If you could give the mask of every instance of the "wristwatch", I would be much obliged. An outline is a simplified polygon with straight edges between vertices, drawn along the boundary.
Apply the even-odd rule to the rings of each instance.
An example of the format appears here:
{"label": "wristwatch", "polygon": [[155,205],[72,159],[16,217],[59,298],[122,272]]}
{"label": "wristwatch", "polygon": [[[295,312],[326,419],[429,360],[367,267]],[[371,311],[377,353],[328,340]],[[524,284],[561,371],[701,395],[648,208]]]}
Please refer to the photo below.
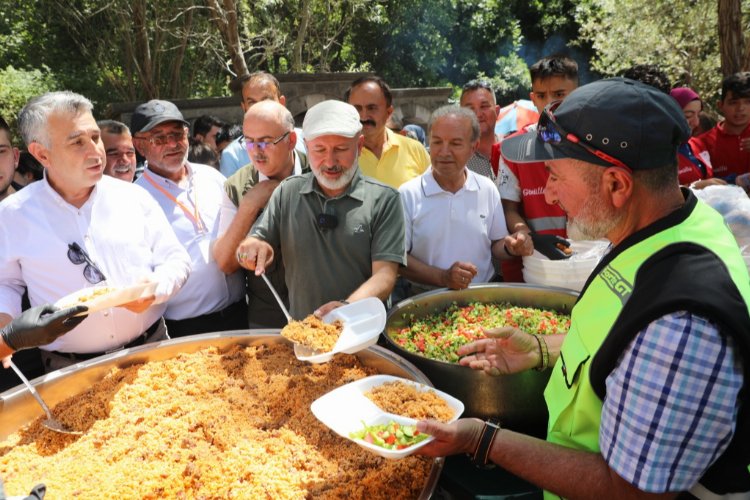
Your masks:
{"label": "wristwatch", "polygon": [[501,428],[499,420],[491,418],[484,422],[483,430],[476,448],[471,458],[472,463],[477,467],[485,469],[494,467],[494,464],[488,464],[493,441],[497,433]]}

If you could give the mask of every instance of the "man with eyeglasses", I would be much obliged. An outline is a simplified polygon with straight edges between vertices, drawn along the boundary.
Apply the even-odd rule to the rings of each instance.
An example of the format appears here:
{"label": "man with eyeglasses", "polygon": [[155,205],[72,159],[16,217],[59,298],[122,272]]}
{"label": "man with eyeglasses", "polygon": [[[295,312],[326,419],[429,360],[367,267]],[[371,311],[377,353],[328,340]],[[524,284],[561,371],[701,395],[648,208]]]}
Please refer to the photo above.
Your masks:
{"label": "man with eyeglasses", "polygon": [[188,162],[188,124],[177,107],[169,101],[152,100],[138,106],[130,119],[136,148],[146,160],[146,168],[135,184],[146,190],[160,205],[177,237],[190,256],[192,265],[190,277],[180,291],[169,301],[165,315],[170,336],[176,337],[209,332],[247,328],[246,308],[242,272],[224,274],[213,257],[212,246],[218,235],[220,210],[223,194],[224,176],[210,166]]}
{"label": "man with eyeglasses", "polygon": [[297,320],[313,313],[321,317],[345,303],[368,297],[387,299],[395,282],[398,266],[406,263],[404,244],[405,231],[402,206],[397,191],[360,174],[357,160],[363,144],[359,115],[354,107],[340,101],[328,100],[315,105],[306,114],[303,127],[312,172],[287,178],[275,189],[265,209],[249,235],[237,248],[238,263],[258,276],[266,272],[277,257],[283,259],[286,285],[289,291],[290,313]]}
{"label": "man with eyeglasses", "polygon": [[[252,161],[233,174],[225,183],[226,195],[223,200],[219,226],[219,235],[213,249],[214,255],[221,269],[227,274],[241,269],[236,257],[236,250],[266,206],[271,195],[281,181],[293,175],[299,175],[310,171],[307,156],[294,148],[298,139],[294,127],[294,121],[290,111],[278,102],[267,100],[254,105],[247,110],[243,122],[244,144]],[[283,327],[287,321],[268,286],[263,280],[252,273],[246,273],[246,286],[248,301],[248,319],[250,328]],[[266,270],[266,274],[288,308],[288,292],[284,278],[284,268],[279,259]]]}
{"label": "man with eyeglasses", "polygon": [[364,147],[358,161],[363,174],[398,189],[403,183],[422,174],[430,164],[430,159],[424,146],[417,141],[392,131],[385,125],[394,111],[390,86],[379,76],[365,76],[354,81],[344,95],[344,100],[356,108],[359,114],[364,138]]}
{"label": "man with eyeglasses", "polygon": [[[269,100],[277,102],[286,106],[286,97],[282,95],[279,82],[273,75],[262,71],[240,76],[231,82],[230,87],[234,95],[240,97],[240,104],[244,113],[257,103]],[[241,137],[233,141],[221,151],[220,170],[227,178],[242,167],[250,163],[250,158]],[[306,153],[301,129],[295,128],[298,140],[295,146],[300,153]]]}
{"label": "man with eyeglasses", "polygon": [[106,159],[105,174],[127,182],[133,182],[136,171],[136,154],[131,134],[129,128],[123,123],[113,120],[102,120],[97,123],[100,128],[102,141],[105,149]]}
{"label": "man with eyeglasses", "polygon": [[545,189],[546,200],[563,208],[571,224],[588,239],[608,238],[613,245],[593,272],[573,309],[568,333],[540,338],[511,327],[487,331],[490,338],[460,348],[461,364],[496,375],[553,368],[544,395],[549,413],[547,441],[509,431],[496,423],[464,418],[449,425],[420,421],[418,429],[437,438],[421,450],[433,457],[468,451],[479,466],[491,461],[545,490],[546,498],[750,498],[750,392],[750,277],[735,240],[720,215],[678,184],[677,150],[691,133],[680,108],[670,96],[649,85],[627,79],[615,78],[588,84],[572,92],[559,106],[545,108],[535,131],[503,141],[502,154],[518,163],[544,161],[550,174]]}
{"label": "man with eyeglasses", "polygon": [[19,115],[19,129],[31,153],[45,168],[45,178],[29,185],[0,204],[0,304],[0,326],[7,324],[21,313],[21,298],[25,287],[32,307],[53,303],[74,292],[95,286],[126,287],[145,280],[158,282],[154,296],[142,298],[129,304],[92,313],[74,329],[41,348],[45,371],[51,371],[116,350],[168,338],[162,317],[167,301],[185,281],[190,270],[189,258],[177,240],[157,204],[140,188],[104,175],[105,154],[98,127],[92,115],[92,104],[87,98],[71,92],[51,92],[30,100]]}

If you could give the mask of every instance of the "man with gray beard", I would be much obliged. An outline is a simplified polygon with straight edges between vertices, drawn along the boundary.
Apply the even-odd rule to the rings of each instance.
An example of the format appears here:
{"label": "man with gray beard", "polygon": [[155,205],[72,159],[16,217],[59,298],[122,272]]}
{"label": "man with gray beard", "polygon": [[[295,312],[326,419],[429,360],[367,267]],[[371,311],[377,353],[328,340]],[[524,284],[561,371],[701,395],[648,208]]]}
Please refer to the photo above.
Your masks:
{"label": "man with gray beard", "polygon": [[364,142],[359,115],[354,106],[330,99],[313,106],[304,117],[303,131],[312,173],[286,178],[274,191],[265,210],[247,238],[237,248],[239,264],[261,276],[273,261],[275,253],[280,251],[286,269],[285,280],[289,290],[290,310],[292,316],[300,320],[312,312],[321,317],[347,302],[374,296],[386,301],[393,287],[399,266],[406,263],[403,211],[397,190],[359,174],[358,157]]}
{"label": "man with gray beard", "polygon": [[136,107],[131,122],[134,145],[146,160],[147,167],[135,183],[150,193],[162,208],[179,241],[190,255],[192,266],[190,277],[178,294],[171,299],[164,314],[170,336],[175,337],[208,332],[241,329],[247,328],[246,306],[242,273],[224,274],[213,257],[211,248],[218,235],[220,210],[225,177],[212,167],[188,162],[188,124],[176,106],[168,101],[152,100]]}

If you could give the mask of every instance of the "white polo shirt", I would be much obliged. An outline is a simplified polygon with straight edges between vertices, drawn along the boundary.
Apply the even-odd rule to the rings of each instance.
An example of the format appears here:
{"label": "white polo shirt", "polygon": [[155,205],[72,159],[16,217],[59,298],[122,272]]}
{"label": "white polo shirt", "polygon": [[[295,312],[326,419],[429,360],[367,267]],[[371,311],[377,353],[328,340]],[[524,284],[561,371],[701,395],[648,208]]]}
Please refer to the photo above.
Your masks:
{"label": "white polo shirt", "polygon": [[488,282],[494,275],[491,251],[491,243],[504,237],[508,234],[498,191],[495,185],[490,179],[465,169],[467,176],[464,186],[454,194],[443,190],[434,179],[431,167],[424,174],[403,184],[399,189],[403,205],[405,217],[407,253],[425,263],[443,269],[448,269],[455,261],[468,261],[477,266],[478,272],[472,282]]}
{"label": "white polo shirt", "polygon": [[162,316],[166,308],[165,301],[172,297],[187,279],[190,269],[189,257],[178,241],[159,207],[149,195],[138,186],[104,175],[80,209],[70,205],[50,186],[46,178],[32,184],[0,202],[0,311],[15,317],[21,312],[21,297],[26,286],[32,306],[53,303],[67,295],[93,285],[84,278],[84,264],[76,265],[67,256],[69,244],[79,243],[107,279],[98,285],[123,287],[135,284],[144,277],[158,282],[156,304],[139,314],[117,307],[90,314],[79,326],[41,349],[80,353],[102,352],[122,346],[137,337]]}
{"label": "white polo shirt", "polygon": [[213,257],[211,246],[219,233],[219,219],[224,191],[225,177],[215,169],[206,165],[187,163],[188,176],[182,186],[147,169],[135,183],[150,193],[163,210],[178,239],[190,256],[192,270],[189,278],[180,291],[170,299],[164,316],[171,320],[183,320],[219,311],[242,299],[244,295],[244,277],[240,271],[227,275],[221,270]]}

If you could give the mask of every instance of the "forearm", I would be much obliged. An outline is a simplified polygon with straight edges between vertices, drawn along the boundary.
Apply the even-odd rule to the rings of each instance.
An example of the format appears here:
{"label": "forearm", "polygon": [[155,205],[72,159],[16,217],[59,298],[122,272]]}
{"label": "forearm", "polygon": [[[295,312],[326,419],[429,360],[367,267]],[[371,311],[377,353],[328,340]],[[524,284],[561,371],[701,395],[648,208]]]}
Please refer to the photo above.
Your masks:
{"label": "forearm", "polygon": [[519,231],[532,232],[523,216],[521,215],[520,208],[520,203],[518,202],[506,200],[502,200],[501,202],[503,206],[504,213],[508,230],[511,234]]}
{"label": "forearm", "polygon": [[502,240],[497,240],[492,243],[491,250],[492,255],[495,259],[502,260],[508,260],[516,258],[521,256],[512,254],[507,246],[504,239],[500,239]]}
{"label": "forearm", "polygon": [[241,207],[225,232],[216,239],[213,250],[214,257],[221,270],[226,274],[230,274],[240,268],[236,258],[236,251],[240,243],[248,234],[259,213],[259,210]]}
{"label": "forearm", "polygon": [[[565,498],[590,499],[606,498],[611,499],[647,498],[662,499],[674,498],[677,494],[649,494],[637,489],[618,476],[606,463],[600,453],[594,453],[572,449],[508,430],[502,428],[496,436],[490,454],[491,461],[517,476]],[[571,478],[580,478],[580,480],[571,480]]]}
{"label": "forearm", "polygon": [[387,300],[394,286],[398,270],[398,264],[394,262],[378,261],[373,262],[373,275],[345,299],[351,302],[369,297],[377,297],[383,301]]}
{"label": "forearm", "polygon": [[429,265],[410,255],[407,255],[407,266],[400,269],[399,273],[407,279],[414,282],[439,287],[443,287],[447,286],[447,270]]}

